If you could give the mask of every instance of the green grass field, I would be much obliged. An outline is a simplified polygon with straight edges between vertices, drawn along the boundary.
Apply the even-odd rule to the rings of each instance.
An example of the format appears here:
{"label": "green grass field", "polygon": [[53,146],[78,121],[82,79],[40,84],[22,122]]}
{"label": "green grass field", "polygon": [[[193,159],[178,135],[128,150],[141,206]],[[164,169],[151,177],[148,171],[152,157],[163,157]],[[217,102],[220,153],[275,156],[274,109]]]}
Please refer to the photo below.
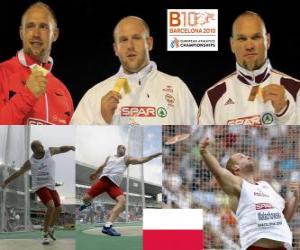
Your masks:
{"label": "green grass field", "polygon": [[[142,250],[142,236],[130,236],[112,237],[100,234],[96,235],[84,233],[83,231],[90,229],[95,229],[95,231],[101,231],[101,227],[98,225],[86,225],[76,224],[76,231],[56,230],[55,234],[57,238],[57,241],[50,244],[50,246],[44,246],[39,243],[42,237],[42,231],[26,232],[4,233],[0,233],[0,250],[20,250],[45,249],[50,250],[54,249],[75,250],[75,244],[66,246],[62,246],[67,242],[63,240],[76,239],[76,250]],[[132,227],[140,227],[143,225],[140,223],[130,223],[128,224],[115,224],[116,227],[124,227],[124,229]],[[12,246],[11,242],[15,242]]]}
{"label": "green grass field", "polygon": [[[33,232],[23,232],[5,233],[0,233],[0,239],[41,239],[42,235],[42,232],[40,231],[35,231]],[[56,230],[55,233],[58,239],[63,238],[75,238],[76,234],[76,231],[74,230]]]}
{"label": "green grass field", "polygon": [[[93,235],[84,233],[83,231],[88,229],[95,228],[95,225],[85,225],[77,224],[76,227],[77,234],[76,237],[76,250],[100,250],[98,249],[105,250],[142,250],[142,236],[129,236],[113,237],[98,235]],[[132,223],[128,224],[115,224],[115,226],[120,227],[141,226],[141,223]],[[102,228],[98,226],[99,232]]]}
{"label": "green grass field", "polygon": [[57,240],[55,241],[50,240],[50,245],[42,245],[41,241],[43,233],[41,231],[27,232],[4,233],[0,233],[0,250],[75,250],[75,240],[76,232],[75,230],[71,231],[65,230],[57,230],[55,233]]}

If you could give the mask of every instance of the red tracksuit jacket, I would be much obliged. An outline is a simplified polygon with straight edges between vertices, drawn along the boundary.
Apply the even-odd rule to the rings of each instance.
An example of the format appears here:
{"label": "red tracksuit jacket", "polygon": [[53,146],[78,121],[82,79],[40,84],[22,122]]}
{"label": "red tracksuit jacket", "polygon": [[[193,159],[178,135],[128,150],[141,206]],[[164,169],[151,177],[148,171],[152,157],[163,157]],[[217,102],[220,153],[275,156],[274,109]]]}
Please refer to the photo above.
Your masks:
{"label": "red tracksuit jacket", "polygon": [[[47,80],[46,93],[38,98],[35,97],[25,85],[27,79],[31,72],[30,66],[36,62],[26,55],[25,55],[21,49],[16,56],[0,64],[0,125],[5,125],[48,124],[65,125],[69,123],[74,111],[73,102],[70,94],[65,85],[50,72],[46,76]],[[52,64],[46,64],[42,66],[49,70]]]}

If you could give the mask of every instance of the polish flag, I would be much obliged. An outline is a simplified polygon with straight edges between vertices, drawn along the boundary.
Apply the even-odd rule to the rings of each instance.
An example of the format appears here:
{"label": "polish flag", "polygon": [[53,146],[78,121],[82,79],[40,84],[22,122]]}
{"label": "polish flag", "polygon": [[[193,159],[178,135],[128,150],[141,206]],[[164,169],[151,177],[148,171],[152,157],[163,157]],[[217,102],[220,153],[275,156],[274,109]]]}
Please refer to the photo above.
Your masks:
{"label": "polish flag", "polygon": [[204,246],[203,221],[203,213],[202,209],[143,209],[143,250],[202,250]]}

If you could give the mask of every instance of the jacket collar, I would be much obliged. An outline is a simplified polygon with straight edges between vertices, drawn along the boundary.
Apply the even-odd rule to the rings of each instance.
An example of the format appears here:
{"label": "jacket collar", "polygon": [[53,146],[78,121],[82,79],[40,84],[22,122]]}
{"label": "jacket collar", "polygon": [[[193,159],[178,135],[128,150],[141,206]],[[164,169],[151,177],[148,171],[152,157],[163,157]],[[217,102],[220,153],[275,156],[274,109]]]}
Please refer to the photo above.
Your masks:
{"label": "jacket collar", "polygon": [[124,71],[123,67],[121,66],[117,74],[118,77],[126,78],[130,81],[135,81],[137,82],[144,79],[148,74],[157,69],[157,66],[155,62],[151,61],[150,60],[149,64],[139,71],[139,72],[131,74],[126,74]]}
{"label": "jacket collar", "polygon": [[270,76],[270,72],[272,68],[272,67],[269,60],[267,59],[263,66],[260,68],[256,70],[251,71],[246,69],[242,67],[237,63],[236,64],[236,68],[238,76],[237,77],[240,81],[246,84],[251,85],[255,85],[259,84],[263,82]]}
{"label": "jacket collar", "polygon": [[26,67],[30,67],[34,65],[35,64],[41,65],[41,66],[49,71],[51,71],[52,68],[54,63],[53,60],[53,58],[49,56],[48,61],[47,63],[43,63],[41,64],[37,62],[37,61],[25,54],[23,49],[22,49],[17,52],[17,57],[19,61],[22,65]]}

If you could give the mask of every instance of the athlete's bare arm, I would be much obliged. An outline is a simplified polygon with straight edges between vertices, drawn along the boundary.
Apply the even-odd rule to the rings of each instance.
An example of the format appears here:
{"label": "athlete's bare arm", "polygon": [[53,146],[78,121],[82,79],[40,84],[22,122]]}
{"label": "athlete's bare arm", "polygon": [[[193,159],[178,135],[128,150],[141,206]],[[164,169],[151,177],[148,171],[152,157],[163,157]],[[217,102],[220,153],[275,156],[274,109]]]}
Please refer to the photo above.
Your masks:
{"label": "athlete's bare arm", "polygon": [[75,147],[73,146],[62,146],[60,147],[51,147],[49,148],[51,155],[53,155],[63,153],[70,151],[70,150],[75,151]]}
{"label": "athlete's bare arm", "polygon": [[91,181],[96,179],[98,175],[100,175],[102,173],[103,169],[106,165],[109,159],[109,157],[107,157],[105,161],[102,165],[100,165],[96,171],[91,174],[90,175],[89,177]]}
{"label": "athlete's bare arm", "polygon": [[4,181],[1,185],[2,188],[4,188],[12,181],[18,177],[22,175],[27,171],[31,169],[31,165],[29,160],[27,160],[19,170],[14,173],[5,180]]}
{"label": "athlete's bare arm", "polygon": [[238,176],[233,175],[231,172],[224,168],[222,168],[216,158],[211,154],[207,148],[209,144],[209,138],[204,138],[200,143],[199,147],[201,156],[203,160],[206,164],[209,169],[210,169],[225,193],[231,196],[239,197],[241,189],[242,182],[242,178]]}
{"label": "athlete's bare arm", "polygon": [[299,204],[300,196],[300,184],[297,182],[291,182],[289,187],[290,191],[294,193],[293,197],[292,197],[286,201],[284,211],[283,209],[283,213],[285,217],[288,222],[292,220],[296,212]]}
{"label": "athlete's bare arm", "polygon": [[161,151],[160,153],[157,153],[144,157],[137,158],[129,156],[126,156],[124,160],[125,160],[125,164],[128,165],[132,164],[133,165],[142,164],[147,162],[161,155],[162,155]]}

